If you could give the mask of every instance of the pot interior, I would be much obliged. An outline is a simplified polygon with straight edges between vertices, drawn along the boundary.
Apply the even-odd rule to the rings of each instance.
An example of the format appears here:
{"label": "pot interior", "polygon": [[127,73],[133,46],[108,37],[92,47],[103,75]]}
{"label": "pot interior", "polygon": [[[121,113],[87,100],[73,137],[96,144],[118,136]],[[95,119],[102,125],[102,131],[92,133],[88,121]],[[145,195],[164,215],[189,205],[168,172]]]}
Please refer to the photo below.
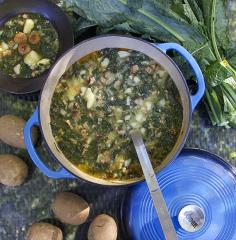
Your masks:
{"label": "pot interior", "polygon": [[105,185],[123,185],[133,183],[142,179],[133,179],[122,181],[117,181],[105,180],[94,177],[80,170],[67,159],[57,145],[56,141],[54,139],[50,123],[50,107],[54,91],[61,77],[70,66],[83,57],[93,52],[106,48],[124,48],[138,51],[153,59],[163,67],[168,73],[174,82],[179,92],[183,108],[183,118],[181,130],[178,138],[173,149],[155,171],[158,171],[167,165],[179,152],[183,146],[188,132],[191,115],[191,108],[188,88],[182,74],[177,67],[169,57],[150,43],[134,38],[122,36],[101,36],[83,42],[79,44],[66,53],[64,56],[60,58],[53,68],[49,75],[41,94],[39,117],[40,117],[41,129],[46,142],[52,154],[65,168],[76,176],[89,181],[92,182]]}

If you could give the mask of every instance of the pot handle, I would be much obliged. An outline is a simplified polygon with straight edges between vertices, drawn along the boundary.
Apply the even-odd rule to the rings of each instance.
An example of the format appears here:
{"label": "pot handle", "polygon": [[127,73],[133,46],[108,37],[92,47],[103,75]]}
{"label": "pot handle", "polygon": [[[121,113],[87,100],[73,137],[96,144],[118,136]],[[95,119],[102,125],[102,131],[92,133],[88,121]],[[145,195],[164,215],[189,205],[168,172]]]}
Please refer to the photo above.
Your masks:
{"label": "pot handle", "polygon": [[201,70],[198,64],[194,58],[191,53],[190,53],[184,48],[180,45],[176,43],[164,43],[160,44],[155,44],[155,46],[159,48],[164,52],[166,53],[169,50],[174,50],[178,52],[181,56],[185,58],[185,59],[190,65],[196,77],[197,81],[198,88],[196,93],[195,94],[190,96],[191,100],[192,110],[193,111],[203,96],[205,91],[205,83],[203,75]]}
{"label": "pot handle", "polygon": [[31,158],[37,167],[48,177],[56,179],[65,178],[75,178],[75,176],[74,176],[62,167],[61,167],[56,171],[54,171],[50,169],[42,162],[37,153],[31,138],[31,130],[33,126],[39,126],[39,121],[38,117],[39,113],[38,112],[38,108],[37,108],[26,124],[24,130],[24,139],[26,147]]}

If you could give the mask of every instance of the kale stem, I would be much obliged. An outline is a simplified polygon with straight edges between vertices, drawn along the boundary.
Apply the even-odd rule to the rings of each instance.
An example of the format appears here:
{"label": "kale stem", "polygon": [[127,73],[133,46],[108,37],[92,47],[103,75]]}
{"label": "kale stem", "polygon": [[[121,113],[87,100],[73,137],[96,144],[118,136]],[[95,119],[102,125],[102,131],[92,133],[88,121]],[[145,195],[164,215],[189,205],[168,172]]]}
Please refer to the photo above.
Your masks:
{"label": "kale stem", "polygon": [[208,43],[206,43],[199,48],[195,50],[191,53],[192,55],[203,49],[208,46]]}
{"label": "kale stem", "polygon": [[235,92],[232,88],[231,86],[226,83],[223,83],[221,87],[222,88],[224,93],[229,97],[227,98],[233,101],[230,101],[233,106],[233,103],[236,108],[236,96]]}
{"label": "kale stem", "polygon": [[[148,18],[152,20],[162,27],[167,31],[170,33],[177,39],[181,42],[184,42],[185,40],[182,36],[178,34],[179,33],[170,27],[163,21],[157,17],[153,15],[149,12],[141,8],[136,10],[138,11],[138,12],[142,14]],[[122,3],[126,5],[127,5],[127,0],[118,0]]]}
{"label": "kale stem", "polygon": [[212,46],[214,50],[216,58],[220,61],[222,61],[222,59],[219,52],[217,45],[216,36],[215,30],[215,26],[216,10],[216,0],[212,0],[212,4],[211,21],[211,34]]}
{"label": "kale stem", "polygon": [[[216,12],[216,1],[218,0],[212,0],[212,4],[211,21],[211,38],[212,46],[214,50],[215,55],[219,62],[220,61],[221,63],[222,59],[217,46],[216,35],[215,28]],[[230,65],[229,65],[225,68],[229,70],[235,77],[236,75],[236,70]]]}
{"label": "kale stem", "polygon": [[159,19],[155,16],[153,15],[141,8],[142,9],[138,9],[138,11],[147,17],[151,19],[159,25],[165,29],[174,36],[181,42],[184,42],[185,41],[183,37],[182,39],[182,35],[181,37],[175,30],[171,28],[164,22]]}
{"label": "kale stem", "polygon": [[236,71],[230,64],[226,67],[228,71],[229,70],[234,76],[233,78],[235,79],[236,75]]}
{"label": "kale stem", "polygon": [[211,96],[213,96],[209,94],[208,90],[206,90],[206,96],[208,103],[210,109],[212,113],[212,118],[213,118],[215,123],[219,123],[220,121],[215,110],[216,105],[215,107],[212,100],[211,101]]}

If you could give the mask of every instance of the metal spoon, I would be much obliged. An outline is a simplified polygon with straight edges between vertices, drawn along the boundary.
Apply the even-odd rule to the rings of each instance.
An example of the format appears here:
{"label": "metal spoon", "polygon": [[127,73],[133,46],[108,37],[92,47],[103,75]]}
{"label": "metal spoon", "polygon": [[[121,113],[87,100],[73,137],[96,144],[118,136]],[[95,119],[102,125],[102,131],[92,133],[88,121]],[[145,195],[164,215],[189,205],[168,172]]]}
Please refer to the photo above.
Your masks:
{"label": "metal spoon", "polygon": [[157,213],[163,232],[166,240],[177,240],[178,238],[171,219],[163,196],[154,171],[143,141],[142,134],[137,130],[130,132],[140,163],[146,180],[146,181]]}

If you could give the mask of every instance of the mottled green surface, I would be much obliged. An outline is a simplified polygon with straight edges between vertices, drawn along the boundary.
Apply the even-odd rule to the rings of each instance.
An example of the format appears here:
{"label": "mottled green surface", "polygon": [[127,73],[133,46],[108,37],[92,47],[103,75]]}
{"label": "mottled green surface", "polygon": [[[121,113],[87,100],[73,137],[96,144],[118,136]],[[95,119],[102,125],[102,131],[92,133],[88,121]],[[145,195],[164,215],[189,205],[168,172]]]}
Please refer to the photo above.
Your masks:
{"label": "mottled green surface", "polygon": [[200,104],[197,109],[193,114],[193,120],[191,124],[191,128],[190,133],[187,140],[186,146],[189,147],[203,148],[204,149],[212,152],[224,158],[228,162],[234,166],[236,166],[236,130],[231,128],[232,129],[228,129],[221,127],[213,127],[210,122],[207,114],[203,104]]}
{"label": "mottled green surface", "polygon": [[[11,188],[0,185],[0,240],[24,240],[26,229],[31,223],[44,220],[58,224],[64,231],[66,240],[74,239],[81,240],[86,239],[86,234],[89,223],[98,213],[107,213],[115,217],[118,223],[119,219],[120,203],[127,189],[120,188],[112,189],[99,187],[75,180],[53,180],[46,177],[36,168],[29,158],[25,150],[19,150],[11,148],[0,141],[0,153],[11,153],[16,154],[24,159],[28,164],[30,168],[30,174],[25,184],[19,187]],[[203,105],[199,105],[198,109],[193,115],[193,121],[191,125],[191,130],[187,142],[187,146],[203,148],[220,155],[233,165],[236,165],[236,131],[232,129],[227,129],[216,127],[210,127]],[[52,201],[55,197],[56,193],[62,191],[72,191],[78,193],[90,203],[92,210],[87,224],[77,227],[70,227],[54,220],[50,207]],[[0,92],[0,116],[9,113],[24,117],[26,119],[31,115],[36,105],[36,101],[27,101],[6,93]],[[44,154],[44,160],[52,163],[49,156]],[[43,150],[40,146],[39,150],[43,155]],[[121,235],[119,239],[125,239]]]}

